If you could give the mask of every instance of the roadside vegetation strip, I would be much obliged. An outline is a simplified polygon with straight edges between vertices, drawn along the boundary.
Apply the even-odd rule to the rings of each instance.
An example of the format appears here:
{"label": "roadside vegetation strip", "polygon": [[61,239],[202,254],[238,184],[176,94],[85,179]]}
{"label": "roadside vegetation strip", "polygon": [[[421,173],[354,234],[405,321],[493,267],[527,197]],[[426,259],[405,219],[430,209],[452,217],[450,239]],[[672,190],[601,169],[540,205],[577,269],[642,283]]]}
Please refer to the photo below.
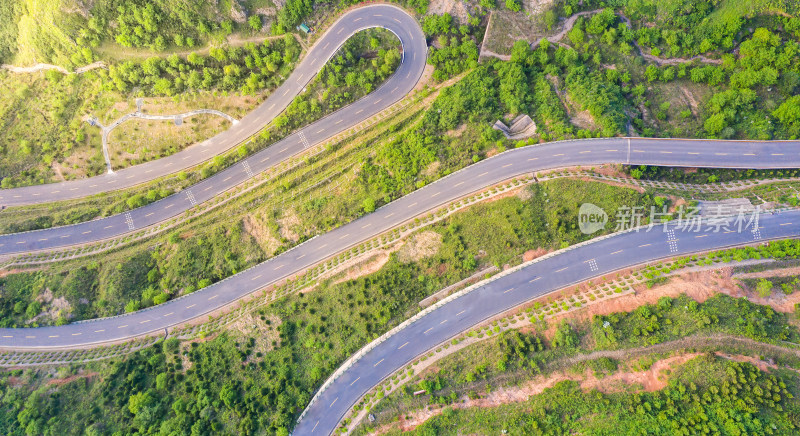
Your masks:
{"label": "roadside vegetation strip", "polygon": [[592,243],[625,233],[629,233],[638,230],[634,228],[622,232],[612,233],[576,244],[544,255],[532,260],[500,272],[487,279],[469,286],[446,297],[427,307],[402,323],[384,334],[374,341],[366,345],[346,361],[330,376],[317,391],[311,401],[297,420],[298,423],[323,392],[356,362],[379,345],[410,325],[437,309],[498,279],[517,272],[531,265]]}
{"label": "roadside vegetation strip", "polygon": [[1,68],[10,72],[20,74],[29,74],[49,70],[55,70],[63,74],[82,74],[98,68],[107,69],[107,64],[101,60],[93,63],[78,67],[73,70],[68,70],[61,66],[49,64],[39,63],[29,67],[25,67],[6,64],[1,65],[0,68]]}
{"label": "roadside vegetation strip", "polygon": [[[688,268],[734,266],[738,263],[773,255],[783,258],[786,254],[783,245],[797,243],[794,239],[772,241],[766,246],[755,248],[753,244],[705,253],[683,256],[654,262],[635,268],[629,274],[610,273],[534,298],[506,311],[489,318],[420,354],[418,358],[389,375],[359,399],[346,415],[342,417],[338,431],[348,434],[381,399],[401,386],[412,376],[435,361],[452,352],[511,329],[540,324],[550,318],[579,310],[588,306],[601,303],[617,297],[634,293],[633,287],[643,283],[653,283],[664,277]],[[385,340],[394,333],[423,315],[424,310],[366,346],[355,356],[343,364],[329,379],[330,383],[359,357]],[[443,304],[501,277],[496,275],[438,302]],[[538,258],[513,268],[517,270],[543,259]],[[317,393],[318,396],[328,384],[327,382]],[[776,338],[775,342],[784,343]]]}
{"label": "roadside vegetation strip", "polygon": [[567,177],[572,178],[590,177],[599,181],[617,182],[645,188],[686,192],[694,192],[708,194],[722,194],[733,193],[765,185],[800,181],[800,177],[780,177],[764,179],[747,179],[729,182],[717,182],[700,184],[653,180],[630,177],[622,175],[618,176],[604,174],[595,171],[595,167],[577,167],[572,168],[543,171],[536,173],[540,180],[548,180]]}
{"label": "roadside vegetation strip", "polygon": [[754,206],[766,205],[767,209],[771,211],[777,211],[800,206],[800,200],[797,196],[800,189],[800,178],[794,177],[759,179],[748,179],[732,182],[720,182],[701,184],[693,184],[643,179],[621,176],[611,176],[599,173],[593,169],[579,168],[572,168],[538,172],[537,176],[540,181],[555,180],[560,178],[579,179],[590,179],[605,183],[620,184],[646,189],[658,194],[670,196],[676,196],[693,201],[716,201],[737,198],[745,198]]}

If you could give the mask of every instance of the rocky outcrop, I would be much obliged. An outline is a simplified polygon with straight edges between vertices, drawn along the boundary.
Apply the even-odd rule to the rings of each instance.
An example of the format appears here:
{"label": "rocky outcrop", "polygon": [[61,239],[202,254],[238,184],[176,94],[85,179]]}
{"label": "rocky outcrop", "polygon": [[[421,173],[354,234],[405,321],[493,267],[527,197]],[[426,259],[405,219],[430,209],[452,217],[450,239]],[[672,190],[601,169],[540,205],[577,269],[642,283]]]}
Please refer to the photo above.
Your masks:
{"label": "rocky outcrop", "polygon": [[508,126],[500,120],[497,120],[492,127],[497,130],[501,131],[507,139],[514,140],[527,138],[535,134],[537,128],[535,123],[527,114],[523,114],[516,117]]}

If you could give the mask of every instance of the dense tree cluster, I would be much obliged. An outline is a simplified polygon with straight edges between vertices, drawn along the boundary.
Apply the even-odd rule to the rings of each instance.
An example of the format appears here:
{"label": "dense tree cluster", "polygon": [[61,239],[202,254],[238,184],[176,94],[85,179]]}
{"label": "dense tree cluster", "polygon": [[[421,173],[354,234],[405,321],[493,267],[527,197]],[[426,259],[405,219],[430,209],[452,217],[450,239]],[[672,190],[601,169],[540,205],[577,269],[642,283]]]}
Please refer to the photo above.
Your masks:
{"label": "dense tree cluster", "polygon": [[390,31],[374,29],[358,33],[349,39],[339,50],[337,55],[327,63],[320,73],[317,80],[278,117],[272,122],[275,128],[270,131],[270,136],[281,137],[307,124],[321,116],[332,112],[357,100],[373,90],[393,73],[400,64],[401,57],[398,40]]}
{"label": "dense tree cluster", "polygon": [[172,55],[167,58],[153,57],[141,62],[128,61],[110,66],[109,77],[116,91],[126,92],[138,87],[151,95],[173,95],[187,91],[193,91],[217,89],[253,94],[262,90],[276,87],[290,71],[302,48],[292,36],[287,35],[285,38],[268,41],[258,44],[248,43],[244,47],[212,48],[208,57],[192,53],[184,59],[177,55]]}
{"label": "dense tree cluster", "polygon": [[[721,67],[703,67],[692,69],[691,77],[694,82],[706,81],[713,86],[728,77],[729,88],[713,94],[707,103],[708,115],[704,123],[705,130],[710,136],[726,138],[741,136],[754,139],[770,139],[776,136],[789,139],[796,138],[798,133],[794,125],[797,119],[792,110],[793,105],[796,100],[793,95],[800,81],[800,44],[796,41],[782,41],[781,36],[763,28],[757,28],[752,35],[741,43],[736,58],[726,57]],[[778,107],[773,97],[764,102],[759,96],[766,90],[777,88],[777,97],[786,99]]]}
{"label": "dense tree cluster", "polygon": [[434,74],[434,79],[440,81],[475,67],[479,56],[475,35],[478,30],[479,21],[473,20],[471,24],[457,26],[452,16],[448,12],[441,15],[428,15],[423,19],[422,26],[426,36],[434,41],[434,47],[430,49],[428,56],[428,63],[436,67]]}
{"label": "dense tree cluster", "polygon": [[[746,19],[735,14],[730,21],[738,23],[730,30],[723,24],[713,28],[725,35],[706,38],[704,44],[699,43],[678,24],[654,27],[640,25],[645,19],[665,15],[682,21],[680,13],[670,10],[665,12],[661,7],[629,4],[619,9],[633,20],[632,24],[618,18],[613,9],[607,8],[587,18],[580,16],[567,36],[575,52],[565,52],[567,61],[574,66],[583,66],[585,70],[571,69],[566,74],[566,88],[573,100],[589,111],[605,136],[623,130],[628,114],[634,113],[634,108],[626,108],[624,102],[631,101],[638,107],[650,105],[651,88],[654,84],[688,80],[707,85],[713,90],[700,115],[705,136],[712,138],[771,139],[775,138],[792,139],[797,137],[794,95],[800,82],[800,46],[795,29],[800,27],[794,18],[774,18],[775,31],[765,27],[743,28]],[[650,63],[638,70],[641,63],[627,59],[637,44],[654,56],[689,56],[709,52],[721,58],[717,64],[683,61],[675,65]],[[666,100],[657,108],[652,108],[654,120],[646,123],[645,117],[633,117],[630,123],[646,136],[661,135],[695,135],[696,131],[660,131],[670,126],[665,122],[672,102]],[[709,30],[709,19],[712,4],[701,7],[694,2],[662,2],[669,7],[703,10],[703,28]],[[693,118],[692,110],[681,111],[681,118]],[[616,60],[613,68],[602,64],[609,58]],[[685,48],[676,40],[684,37]],[[705,45],[712,48],[698,48]]]}
{"label": "dense tree cluster", "polygon": [[[217,6],[200,2],[186,2],[171,0],[152,1],[132,0],[104,0],[95,4],[85,28],[81,30],[77,41],[81,45],[95,47],[109,36],[117,43],[124,47],[147,47],[154,51],[162,51],[170,46],[185,47],[194,47],[202,38],[207,38],[214,33],[230,34],[233,29],[233,23],[229,20],[219,20]],[[226,3],[228,8],[224,16],[230,13],[230,4]],[[218,7],[224,10],[225,3]]]}

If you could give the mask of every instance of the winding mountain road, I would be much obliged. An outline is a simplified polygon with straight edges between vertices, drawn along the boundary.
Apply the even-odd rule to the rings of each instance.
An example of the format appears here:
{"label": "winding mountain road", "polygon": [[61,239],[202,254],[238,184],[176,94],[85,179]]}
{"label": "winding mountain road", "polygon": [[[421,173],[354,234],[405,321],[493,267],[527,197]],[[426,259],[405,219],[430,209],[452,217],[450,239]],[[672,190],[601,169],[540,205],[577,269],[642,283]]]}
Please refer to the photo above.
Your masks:
{"label": "winding mountain road", "polygon": [[[261,171],[301,152],[306,148],[354,126],[398,101],[413,89],[423,72],[427,57],[427,45],[423,32],[415,19],[397,6],[380,4],[356,8],[342,15],[319,39],[287,79],[264,102],[229,129],[205,141],[163,158],[95,177],[59,183],[0,190],[0,206],[17,206],[67,200],[130,187],[195,166],[242,143],[257,133],[284,110],[315,76],[351,35],[369,28],[380,27],[392,31],[401,42],[403,53],[402,62],[395,72],[381,87],[354,103],[309,125],[246,160],[254,172]],[[249,177],[241,164],[209,178],[192,188],[196,194],[209,186],[214,186],[208,194],[213,196]],[[176,204],[172,216],[180,211],[178,202],[191,206],[184,191],[167,199]],[[222,181],[229,176],[239,177],[238,181]]]}
{"label": "winding mountain road", "polygon": [[[757,168],[800,168],[800,141],[721,141],[630,138],[608,138],[564,141],[510,150],[465,168],[393,202],[368,215],[315,238],[261,264],[184,297],[148,309],[116,317],[57,326],[25,329],[0,329],[0,348],[35,350],[83,347],[146,335],[195,319],[292,275],[432,209],[509,178],[547,169],[612,163],[694,167]],[[399,8],[384,4],[355,9],[344,15],[324,34],[285,83],[266,101],[227,132],[169,157],[86,180],[0,191],[0,205],[19,205],[68,199],[131,186],[195,165],[245,140],[282,111],[351,34],[368,27],[382,26],[396,33],[403,44],[404,58],[394,75],[377,90],[362,99],[310,125],[249,158],[185,190],[144,207],[123,214],[69,226],[0,236],[0,255],[30,252],[107,239],[166,220],[235,186],[304,149],[364,120],[411,92],[425,66],[427,45],[417,22]],[[330,434],[350,407],[370,388],[421,353],[479,322],[537,296],[623,268],[667,257],[770,239],[800,236],[800,210],[762,216],[759,227],[742,231],[714,232],[704,229],[694,233],[671,226],[664,231],[620,233],[546,259],[502,277],[427,314],[366,354],[320,395],[300,421],[293,434]]]}

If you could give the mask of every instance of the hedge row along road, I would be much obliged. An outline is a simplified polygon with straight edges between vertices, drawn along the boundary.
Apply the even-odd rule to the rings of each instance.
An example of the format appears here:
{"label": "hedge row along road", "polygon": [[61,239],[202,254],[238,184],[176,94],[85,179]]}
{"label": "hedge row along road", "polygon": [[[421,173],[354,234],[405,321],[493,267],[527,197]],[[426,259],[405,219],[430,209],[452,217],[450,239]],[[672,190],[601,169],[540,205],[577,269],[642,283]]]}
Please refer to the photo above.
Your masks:
{"label": "hedge row along road", "polygon": [[[192,188],[196,196],[207,187],[213,187],[200,196],[207,198],[234,186],[250,176],[250,171],[257,172],[273,166],[313,145],[350,128],[393,104],[412,90],[422,75],[427,60],[427,44],[423,33],[417,21],[403,10],[392,5],[369,5],[344,13],[319,39],[287,79],[264,102],[229,129],[209,139],[170,156],[99,176],[74,181],[0,190],[0,206],[15,206],[67,200],[130,187],[195,166],[249,139],[283,111],[314,77],[350,36],[364,29],[381,27],[392,31],[401,42],[403,53],[402,62],[393,75],[379,88],[358,101],[298,131],[248,159],[251,170],[247,170],[240,164],[209,179]],[[184,191],[164,200],[175,203],[175,210],[189,208],[191,204]],[[234,178],[223,182],[229,175]]]}

